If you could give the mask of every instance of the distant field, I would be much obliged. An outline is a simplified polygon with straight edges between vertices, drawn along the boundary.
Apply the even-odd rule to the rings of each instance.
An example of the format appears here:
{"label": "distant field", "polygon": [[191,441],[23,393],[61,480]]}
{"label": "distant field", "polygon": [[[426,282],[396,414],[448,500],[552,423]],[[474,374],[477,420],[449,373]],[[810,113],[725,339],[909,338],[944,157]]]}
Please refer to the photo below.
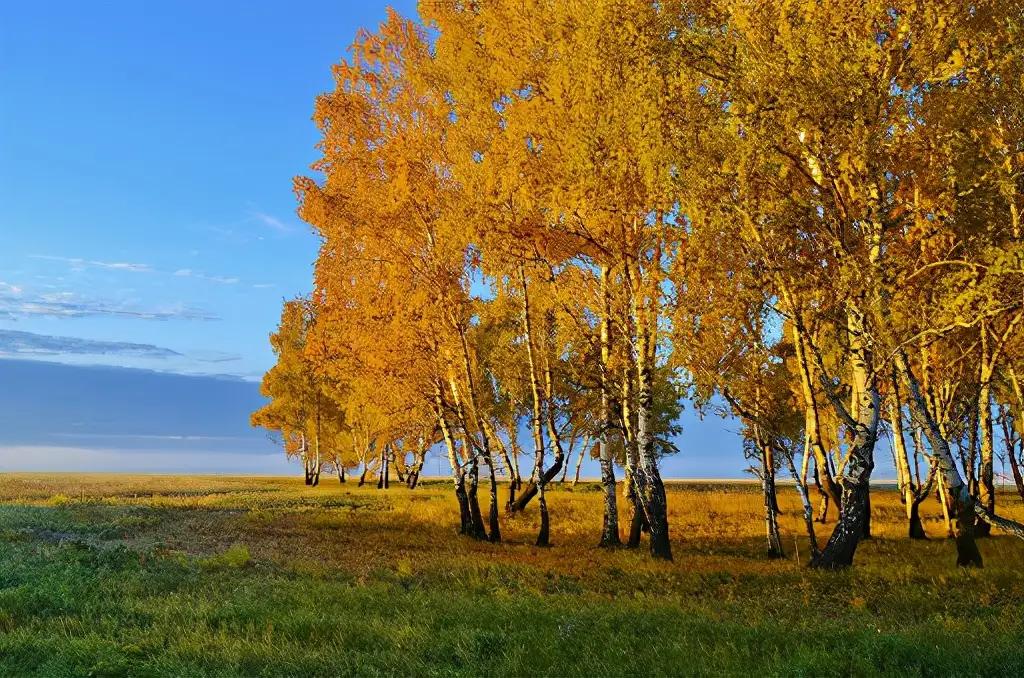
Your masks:
{"label": "distant field", "polygon": [[[448,484],[434,482],[412,492],[400,486],[384,492],[331,481],[312,489],[291,478],[0,474],[0,673],[7,675],[525,675],[806,674],[1019,675],[1024,662],[1024,542],[999,535],[980,543],[987,567],[979,571],[958,570],[935,503],[923,506],[930,542],[909,542],[896,493],[877,489],[873,495],[874,539],[861,544],[853,570],[837,573],[812,572],[801,564],[808,552],[792,487],[781,490],[786,559],[772,562],[763,555],[761,496],[751,484],[675,484],[668,489],[675,563],[653,562],[645,552],[596,550],[601,497],[594,484],[551,491],[552,549],[535,549],[536,510],[503,521],[504,544],[490,545],[455,536],[455,502]],[[1008,493],[999,497],[1008,516],[1024,519],[1024,506]],[[818,528],[823,543],[832,526]]]}

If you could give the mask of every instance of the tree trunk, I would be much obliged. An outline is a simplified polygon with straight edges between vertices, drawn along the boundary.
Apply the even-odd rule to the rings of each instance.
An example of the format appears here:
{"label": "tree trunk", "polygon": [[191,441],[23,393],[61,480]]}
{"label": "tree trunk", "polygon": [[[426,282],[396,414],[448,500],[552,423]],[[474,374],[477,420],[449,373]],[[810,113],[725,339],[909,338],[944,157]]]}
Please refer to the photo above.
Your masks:
{"label": "tree trunk", "polygon": [[[1011,415],[1018,432],[1024,430],[1021,424],[1020,417],[1024,416],[1024,393],[1021,388],[1020,383],[1013,365],[1008,364],[1006,370],[1015,399],[1016,407],[1011,406]],[[1004,439],[1007,443],[1007,453],[1010,458],[1011,468],[1018,493],[1024,501],[1024,480],[1021,473],[1019,460],[1013,442],[1009,425],[1004,423],[1005,431]],[[1024,437],[1019,440],[1024,452]]]}
{"label": "tree trunk", "polygon": [[539,497],[538,502],[540,514],[540,526],[536,543],[537,546],[544,547],[550,546],[550,533],[549,516],[546,498],[545,481],[538,484],[538,491]]}
{"label": "tree trunk", "polygon": [[1022,476],[1016,450],[1014,446],[1008,445],[1007,456],[1008,456],[1015,485],[1018,493],[1022,500],[1024,500],[1024,478]]}
{"label": "tree trunk", "polygon": [[[783,453],[784,457],[801,499],[803,519],[808,536],[811,553],[811,562],[817,559],[820,553],[814,529],[814,523],[813,508],[807,490],[806,475],[798,474],[792,454]],[[802,461],[806,462],[808,451],[805,445],[804,452],[806,458]]]}
{"label": "tree trunk", "polygon": [[467,493],[469,504],[473,530],[471,535],[477,539],[484,540],[488,538],[480,507],[478,495],[479,481],[479,462],[478,457],[474,454],[471,459],[469,470],[467,474],[469,485],[469,489]]}
{"label": "tree trunk", "polygon": [[589,450],[591,439],[589,435],[585,437],[583,445],[579,452],[572,485],[574,487],[578,485],[583,461]]}
{"label": "tree trunk", "polygon": [[[475,535],[480,539],[489,539],[493,542],[499,542],[501,538],[500,529],[496,529],[498,525],[497,500],[493,463],[489,440],[485,427],[481,425],[478,409],[478,403],[467,338],[464,326],[459,326],[459,333],[462,352],[463,373],[468,388],[469,406],[468,416],[460,401],[457,402],[458,411],[466,436],[466,444],[470,444],[471,437],[476,433],[480,435],[482,454],[478,454],[471,446],[466,449],[472,453],[471,476],[470,505],[474,523]],[[481,457],[490,470],[491,488],[491,504],[489,518],[493,532],[488,537],[480,511],[478,497],[479,473],[479,462]],[[453,382],[453,392],[458,398],[458,392]],[[472,432],[468,423],[472,421]]]}
{"label": "tree trunk", "polygon": [[531,482],[512,506],[512,511],[521,511],[535,494],[540,494],[541,525],[536,544],[546,547],[549,543],[549,521],[544,490],[547,482],[557,475],[561,466],[554,465],[549,469],[550,475],[543,471],[545,452],[543,434],[543,417],[540,387],[534,348],[528,286],[524,269],[520,266],[520,271],[523,293],[523,324],[526,342],[529,370],[532,408],[531,427],[535,449],[534,454],[535,459]]}
{"label": "tree trunk", "polygon": [[[982,382],[980,386],[977,407],[980,438],[980,467],[978,477],[978,495],[980,503],[991,513],[995,513],[996,496],[994,484],[994,438],[993,421],[991,409],[991,377],[983,364],[982,375]],[[991,527],[989,523],[980,519],[976,522],[975,531],[975,537],[986,537],[990,535]]]}
{"label": "tree trunk", "polygon": [[778,521],[778,510],[776,492],[774,457],[770,446],[764,444],[760,439],[755,442],[760,449],[762,466],[761,471],[762,488],[764,502],[767,545],[767,553],[770,558],[780,558],[785,556],[781,542]]}
{"label": "tree trunk", "polygon": [[464,467],[460,462],[456,449],[455,442],[444,408],[444,401],[442,395],[442,390],[440,382],[435,382],[435,411],[448,454],[449,463],[452,470],[455,496],[459,507],[460,519],[459,533],[465,535],[472,535],[473,527],[469,506],[468,498],[465,491],[464,480]]}
{"label": "tree trunk", "polygon": [[909,538],[911,539],[926,540],[927,536],[923,528],[923,525],[919,515],[919,507],[924,497],[920,499],[916,498],[911,501],[908,507],[908,516]]}
{"label": "tree trunk", "polygon": [[[892,399],[889,405],[890,423],[893,433],[893,452],[901,501],[904,505],[908,522],[908,531],[910,539],[927,539],[919,514],[920,505],[930,492],[931,486],[935,476],[934,469],[930,472],[925,489],[917,486],[910,468],[909,456],[904,436],[903,419],[903,403],[900,394],[898,374],[894,366],[892,374]],[[918,454],[918,435],[914,428],[915,460]]]}
{"label": "tree trunk", "polygon": [[379,467],[377,489],[387,489],[388,469],[388,449],[385,445],[381,453],[379,461]]}
{"label": "tree trunk", "polygon": [[[865,533],[869,519],[869,481],[874,465],[873,454],[878,430],[880,402],[876,379],[873,374],[871,352],[866,339],[866,329],[862,312],[851,304],[847,311],[847,333],[849,345],[851,380],[858,395],[857,411],[852,414],[846,410],[837,395],[830,391],[829,396],[834,408],[854,434],[843,479],[838,523],[820,556],[811,564],[815,567],[833,569],[851,566],[857,546]],[[822,374],[823,387],[827,389],[834,388]]]}
{"label": "tree trunk", "polygon": [[820,481],[819,465],[815,460],[814,473],[814,481],[819,494],[819,505],[817,513],[814,519],[817,522],[823,524],[827,522],[828,512],[830,504],[830,495],[824,489]]}
{"label": "tree trunk", "polygon": [[838,569],[852,565],[856,548],[863,534],[867,508],[866,495],[866,483],[853,481],[845,477],[841,483],[843,489],[842,500],[842,508],[839,520],[825,548],[812,565],[819,568]]}
{"label": "tree trunk", "polygon": [[944,474],[939,474],[938,477],[936,492],[936,498],[940,505],[942,510],[947,539],[955,536],[951,515],[950,512],[951,500],[948,493],[945,488]]}
{"label": "tree trunk", "polygon": [[611,344],[610,272],[608,266],[601,266],[602,315],[600,329],[601,354],[600,361],[600,423],[599,458],[603,499],[603,519],[600,546],[608,548],[622,546],[619,531],[615,472],[609,438],[613,429],[613,418],[610,405],[611,395],[610,362]]}
{"label": "tree trunk", "polygon": [[650,528],[651,555],[658,559],[672,560],[667,511],[667,500],[654,449],[654,434],[651,428],[653,421],[653,392],[654,360],[653,339],[649,333],[654,329],[647,324],[638,333],[637,367],[639,388],[637,402],[637,441],[638,463],[635,475],[637,494],[644,513],[644,517]]}
{"label": "tree trunk", "polygon": [[[815,463],[817,486],[824,496],[817,520],[822,523],[826,522],[829,501],[840,507],[840,490],[830,471],[828,463],[828,452],[823,445],[820,424],[820,415],[815,395],[813,371],[807,352],[809,338],[804,336],[800,323],[793,323],[792,328],[792,337],[801,379],[801,386],[804,405],[806,446],[812,453]],[[786,290],[784,295],[793,313],[798,313],[796,306],[790,294]]]}
{"label": "tree trunk", "polygon": [[928,439],[945,488],[951,496],[957,525],[956,535],[957,557],[957,565],[967,567],[981,567],[983,562],[974,537],[975,514],[974,509],[974,500],[956,468],[948,443],[942,435],[921,394],[919,385],[911,370],[905,353],[900,349],[895,357],[897,367],[909,387],[911,410]]}
{"label": "tree trunk", "polygon": [[489,505],[489,541],[496,543],[501,541],[501,534],[499,520],[498,497],[498,486],[493,461],[492,459],[488,465],[490,486]]}
{"label": "tree trunk", "polygon": [[484,426],[490,439],[494,441],[497,446],[509,476],[509,484],[508,491],[509,495],[508,500],[505,506],[507,511],[515,499],[515,494],[518,477],[517,471],[514,467],[508,450],[491,425],[484,421]]}

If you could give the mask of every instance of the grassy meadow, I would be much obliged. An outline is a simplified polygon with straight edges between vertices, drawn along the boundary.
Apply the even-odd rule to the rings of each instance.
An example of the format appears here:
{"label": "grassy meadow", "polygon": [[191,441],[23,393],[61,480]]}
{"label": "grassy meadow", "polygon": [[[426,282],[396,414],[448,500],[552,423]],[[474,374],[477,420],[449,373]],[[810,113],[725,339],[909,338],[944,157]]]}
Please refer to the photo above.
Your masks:
{"label": "grassy meadow", "polygon": [[[985,569],[959,570],[934,501],[922,507],[931,541],[909,542],[896,493],[879,489],[873,495],[874,538],[860,545],[855,568],[837,573],[811,571],[802,564],[808,553],[793,488],[780,488],[787,559],[772,561],[763,556],[761,497],[755,485],[673,484],[668,491],[675,562],[653,562],[645,552],[597,550],[601,496],[595,484],[555,488],[549,493],[553,548],[534,548],[537,509],[503,520],[504,544],[480,543],[455,535],[456,507],[449,484],[434,481],[412,492],[399,485],[385,492],[330,480],[313,489],[292,478],[0,474],[0,675],[534,675],[798,674],[809,675],[1018,675],[1024,665],[1024,542],[1000,535],[981,541]],[[1024,519],[1024,506],[1009,493],[999,497],[1007,516]],[[832,525],[818,530],[822,544]]]}

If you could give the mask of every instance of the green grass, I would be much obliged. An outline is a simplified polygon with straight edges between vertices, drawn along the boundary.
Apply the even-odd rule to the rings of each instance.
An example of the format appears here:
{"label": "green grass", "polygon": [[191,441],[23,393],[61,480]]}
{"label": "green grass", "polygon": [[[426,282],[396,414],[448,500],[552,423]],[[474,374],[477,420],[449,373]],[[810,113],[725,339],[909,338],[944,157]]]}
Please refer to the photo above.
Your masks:
{"label": "green grass", "polygon": [[[598,493],[557,489],[551,493],[554,548],[536,550],[528,541],[536,523],[532,514],[504,521],[508,545],[479,544],[454,536],[448,486],[381,492],[336,486],[305,489],[293,481],[181,479],[193,492],[174,492],[175,479],[111,479],[119,483],[158,484],[154,492],[113,492],[102,480],[84,484],[71,477],[50,479],[52,494],[24,490],[25,477],[0,477],[0,673],[7,675],[567,675],[792,674],[815,675],[1014,675],[1024,666],[1024,589],[1020,579],[1024,549],[1004,536],[984,541],[985,570],[955,569],[951,544],[941,538],[918,544],[887,535],[891,496],[875,499],[879,537],[862,545],[855,569],[839,573],[812,572],[793,560],[770,561],[760,556],[756,493],[739,487],[722,499],[720,490],[672,489],[673,521],[689,534],[675,533],[676,562],[654,564],[643,552],[603,552],[591,547]],[[692,507],[710,507],[721,514],[709,532],[696,532],[696,519]],[[796,514],[787,515],[786,529],[796,526]]]}

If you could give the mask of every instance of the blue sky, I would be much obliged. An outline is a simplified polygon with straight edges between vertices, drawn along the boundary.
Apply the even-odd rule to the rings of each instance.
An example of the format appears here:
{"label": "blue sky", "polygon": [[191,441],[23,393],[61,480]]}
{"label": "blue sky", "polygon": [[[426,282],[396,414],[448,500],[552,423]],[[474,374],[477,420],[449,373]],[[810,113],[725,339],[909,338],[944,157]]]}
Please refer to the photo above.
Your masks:
{"label": "blue sky", "polygon": [[[317,131],[310,120],[315,95],[331,88],[330,66],[343,57],[359,26],[376,26],[385,16],[385,3],[344,1],[295,3],[174,0],[170,3],[130,2],[7,3],[0,24],[0,290],[0,330],[20,334],[0,336],[0,354],[77,363],[127,365],[188,373],[227,374],[255,380],[273,362],[266,338],[277,321],[281,298],[308,291],[317,240],[296,217],[291,177],[305,173],[316,156]],[[389,3],[404,14],[415,10],[413,1]],[[126,342],[158,349],[119,348],[109,342]],[[54,337],[76,338],[63,352]]]}
{"label": "blue sky", "polygon": [[[343,58],[359,27],[375,27],[385,16],[386,3],[369,1],[235,2],[182,0],[156,3],[135,2],[7,2],[0,21],[0,352],[0,385],[17,375],[20,393],[9,393],[0,438],[0,469],[291,472],[279,450],[247,426],[247,413],[260,402],[254,383],[240,391],[203,377],[158,388],[148,372],[57,371],[42,365],[28,373],[3,358],[147,369],[193,375],[230,375],[255,382],[274,361],[266,338],[278,320],[281,299],[309,291],[317,240],[296,217],[292,181],[316,159],[317,131],[310,120],[315,96],[333,87],[329,67]],[[743,465],[736,423],[711,417],[701,421],[687,409],[679,456],[665,462],[666,476],[703,477],[741,476]],[[414,0],[391,2],[403,15],[414,13]],[[202,414],[219,414],[201,427],[197,421]],[[54,418],[54,401],[64,409]],[[588,462],[584,475],[597,474]]]}

